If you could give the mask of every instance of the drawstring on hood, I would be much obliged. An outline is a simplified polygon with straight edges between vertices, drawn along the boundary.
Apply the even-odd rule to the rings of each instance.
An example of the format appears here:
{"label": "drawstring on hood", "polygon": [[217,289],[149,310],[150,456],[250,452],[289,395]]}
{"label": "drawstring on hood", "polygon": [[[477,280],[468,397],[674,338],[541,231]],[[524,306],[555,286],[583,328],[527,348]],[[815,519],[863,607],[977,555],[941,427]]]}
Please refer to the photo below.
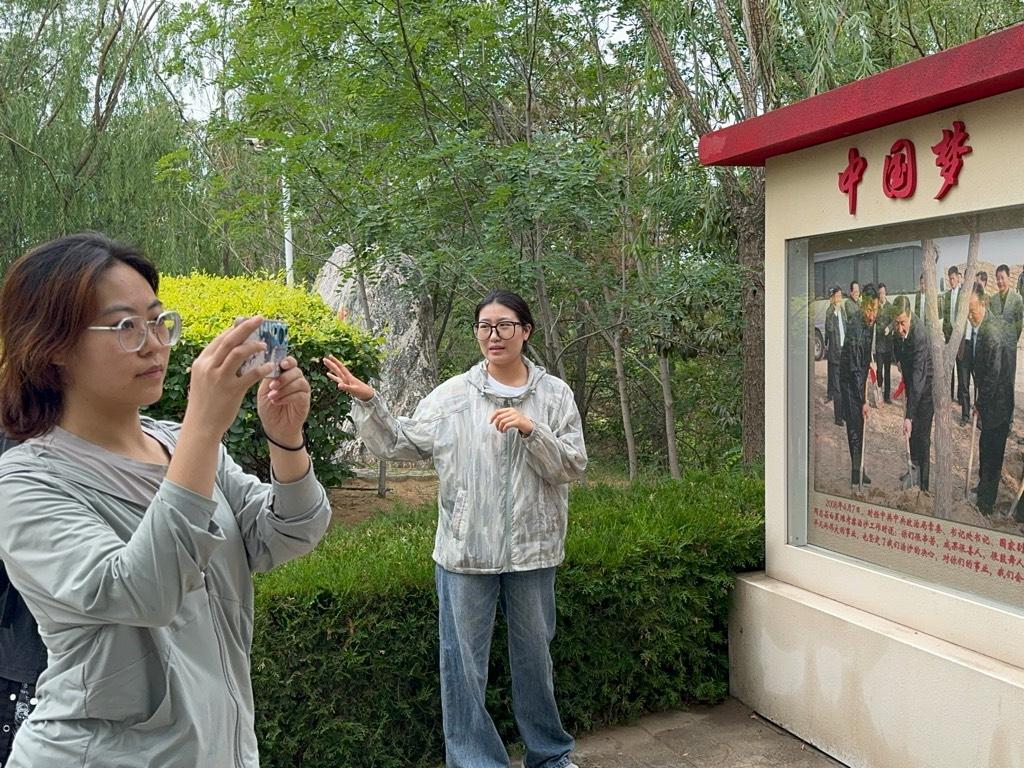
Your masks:
{"label": "drawstring on hood", "polygon": [[508,400],[518,404],[522,402],[534,393],[541,381],[547,374],[544,368],[534,363],[528,358],[523,355],[522,359],[528,370],[526,389],[521,395],[511,398],[498,394],[492,390],[490,384],[492,380],[487,371],[487,361],[483,360],[469,370],[466,374],[466,382],[478,392],[480,397],[503,403]]}

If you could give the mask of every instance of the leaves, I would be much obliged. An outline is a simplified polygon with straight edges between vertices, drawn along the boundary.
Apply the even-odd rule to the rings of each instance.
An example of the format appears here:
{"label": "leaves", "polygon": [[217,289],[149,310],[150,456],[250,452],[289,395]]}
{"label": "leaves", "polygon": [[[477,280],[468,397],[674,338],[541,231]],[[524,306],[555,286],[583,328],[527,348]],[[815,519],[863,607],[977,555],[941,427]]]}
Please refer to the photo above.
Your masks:
{"label": "leaves", "polygon": [[[183,319],[183,339],[172,351],[161,400],[146,411],[151,417],[182,421],[187,401],[190,363],[213,337],[232,324],[236,317],[260,314],[289,322],[289,353],[296,357],[311,385],[312,401],[306,427],[307,445],[319,479],[325,486],[335,485],[348,475],[348,469],[335,460],[338,443],[350,437],[342,428],[352,403],[327,378],[320,360],[329,353],[340,357],[360,377],[369,378],[379,371],[379,340],[337,319],[319,296],[284,286],[279,279],[226,277],[198,273],[185,277],[163,277],[159,294],[165,305],[179,311]],[[231,457],[250,472],[268,480],[269,453],[256,410],[254,387],[246,396],[238,415],[223,438]]]}
{"label": "leaves", "polygon": [[[728,692],[727,623],[728,600],[736,572],[763,564],[763,483],[740,473],[691,473],[678,483],[639,484],[630,488],[598,485],[571,491],[566,557],[557,577],[558,632],[551,646],[560,714],[570,732],[634,718],[643,713],[722,699]],[[434,569],[429,557],[436,527],[436,508],[429,506],[383,516],[353,528],[335,527],[313,553],[257,578],[256,619],[252,669],[262,761],[272,768],[289,765],[434,766],[443,761]],[[500,617],[493,636],[487,701],[505,743],[515,740],[506,633]]]}

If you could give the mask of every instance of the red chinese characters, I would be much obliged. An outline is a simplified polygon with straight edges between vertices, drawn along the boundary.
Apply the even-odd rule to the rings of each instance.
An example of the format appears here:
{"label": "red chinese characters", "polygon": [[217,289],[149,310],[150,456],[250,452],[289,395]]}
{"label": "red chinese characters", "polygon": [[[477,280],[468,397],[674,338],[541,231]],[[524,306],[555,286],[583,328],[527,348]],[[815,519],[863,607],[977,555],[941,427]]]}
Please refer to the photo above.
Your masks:
{"label": "red chinese characters", "polygon": [[848,155],[848,165],[839,175],[839,180],[838,184],[840,191],[848,196],[849,213],[855,216],[857,205],[857,188],[862,180],[868,164],[866,159],[860,156],[857,148],[850,148]]}
{"label": "red chinese characters", "polygon": [[882,184],[883,192],[887,197],[903,199],[911,197],[915,192],[917,180],[917,173],[914,143],[906,139],[899,139],[892,146],[884,161]]}
{"label": "red chinese characters", "polygon": [[930,148],[936,156],[935,165],[940,168],[940,174],[944,181],[935,199],[940,201],[958,181],[958,177],[963,165],[963,156],[972,152],[973,148],[966,144],[969,136],[962,121],[954,121],[952,130],[946,129],[942,130],[943,139],[938,143]]}
{"label": "red chinese characters", "polygon": [[[885,196],[891,199],[907,199],[915,194],[917,182],[917,170],[914,143],[908,139],[901,138],[892,144],[890,151],[885,157],[882,170],[882,189]],[[970,138],[963,121],[954,121],[951,129],[942,129],[942,139],[930,149],[936,156],[935,162],[943,182],[935,199],[941,201],[956,183],[964,164],[964,156],[972,152],[973,148],[966,143]],[[868,165],[867,159],[861,156],[855,147],[848,150],[848,163],[845,169],[839,173],[839,190],[848,196],[849,213],[855,216],[857,205],[857,188],[862,180]]]}

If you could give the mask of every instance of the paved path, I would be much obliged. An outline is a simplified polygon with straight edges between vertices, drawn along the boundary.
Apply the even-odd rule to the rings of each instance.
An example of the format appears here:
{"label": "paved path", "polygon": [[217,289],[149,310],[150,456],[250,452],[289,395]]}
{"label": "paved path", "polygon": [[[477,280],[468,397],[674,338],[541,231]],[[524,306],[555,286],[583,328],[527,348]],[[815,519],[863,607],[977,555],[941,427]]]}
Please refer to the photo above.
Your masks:
{"label": "paved path", "polygon": [[632,725],[606,728],[578,737],[575,758],[580,768],[844,768],[844,766],[788,732],[758,716],[737,700],[729,699],[721,705],[645,716]]}

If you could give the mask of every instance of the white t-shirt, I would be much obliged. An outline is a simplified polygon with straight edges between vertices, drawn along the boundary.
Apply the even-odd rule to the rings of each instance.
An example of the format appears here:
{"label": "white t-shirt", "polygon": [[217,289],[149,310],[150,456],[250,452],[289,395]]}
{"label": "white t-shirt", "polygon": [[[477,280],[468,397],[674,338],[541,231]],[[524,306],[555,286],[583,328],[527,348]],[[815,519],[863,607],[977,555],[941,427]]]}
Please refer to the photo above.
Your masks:
{"label": "white t-shirt", "polygon": [[509,386],[501,383],[489,376],[488,383],[489,389],[501,397],[510,398],[518,397],[526,392],[528,385],[516,386]]}

